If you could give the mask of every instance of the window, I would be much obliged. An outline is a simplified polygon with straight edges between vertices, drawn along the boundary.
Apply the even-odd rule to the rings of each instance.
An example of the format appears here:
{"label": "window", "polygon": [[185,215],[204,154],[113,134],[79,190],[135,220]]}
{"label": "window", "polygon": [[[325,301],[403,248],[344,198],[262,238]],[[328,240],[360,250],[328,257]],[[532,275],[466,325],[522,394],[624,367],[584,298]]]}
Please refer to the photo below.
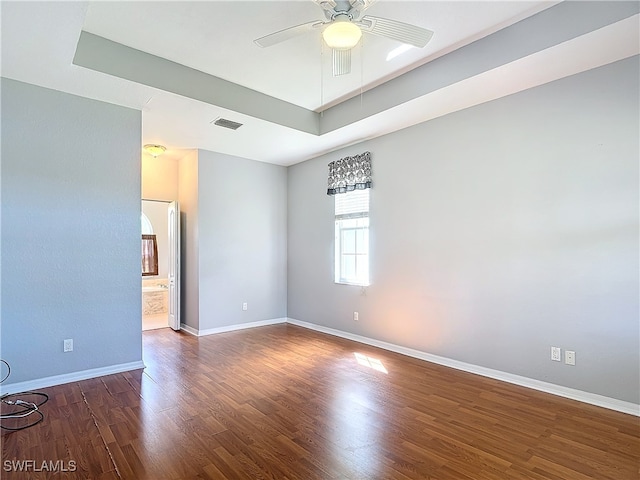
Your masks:
{"label": "window", "polygon": [[142,234],[142,276],[153,276],[158,275],[158,259],[156,235]]}
{"label": "window", "polygon": [[369,285],[369,189],[363,189],[335,195],[335,282],[339,283],[365,286]]}
{"label": "window", "polygon": [[149,219],[145,214],[144,212],[141,212],[141,230],[142,234],[147,234],[151,235],[154,234],[153,227]]}
{"label": "window", "polygon": [[157,242],[156,235],[153,234],[153,227],[149,219],[144,212],[141,212],[142,249],[142,276],[153,276],[158,275],[158,265]]}

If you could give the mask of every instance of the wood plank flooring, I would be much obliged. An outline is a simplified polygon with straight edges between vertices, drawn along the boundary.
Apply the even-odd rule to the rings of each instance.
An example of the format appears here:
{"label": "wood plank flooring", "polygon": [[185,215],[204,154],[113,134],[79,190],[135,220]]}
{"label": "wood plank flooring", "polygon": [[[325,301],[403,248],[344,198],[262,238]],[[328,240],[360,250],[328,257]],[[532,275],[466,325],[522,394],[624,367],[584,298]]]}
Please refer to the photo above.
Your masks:
{"label": "wood plank flooring", "polygon": [[[491,479],[603,479],[620,480],[640,478],[640,425],[639,418],[443,367],[287,324],[238,331],[198,338],[166,329],[143,333],[145,369],[43,389],[52,398],[42,407],[46,420],[27,430],[3,434],[1,479],[234,479],[366,480],[383,479]],[[54,462],[70,471],[15,471],[15,461],[33,460],[39,469],[43,461]]]}

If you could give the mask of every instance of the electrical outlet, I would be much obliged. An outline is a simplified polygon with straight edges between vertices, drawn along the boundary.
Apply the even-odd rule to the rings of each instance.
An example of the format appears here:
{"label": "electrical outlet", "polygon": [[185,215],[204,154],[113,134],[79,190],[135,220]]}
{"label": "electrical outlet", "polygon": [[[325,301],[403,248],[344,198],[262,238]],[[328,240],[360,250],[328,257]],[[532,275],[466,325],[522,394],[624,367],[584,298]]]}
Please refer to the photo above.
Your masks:
{"label": "electrical outlet", "polygon": [[245,301],[242,305],[242,309],[243,311],[247,311],[248,309],[248,303],[246,302]]}
{"label": "electrical outlet", "polygon": [[65,339],[63,343],[63,351],[65,352],[69,352],[73,351],[73,339]]}
{"label": "electrical outlet", "polygon": [[561,348],[559,347],[553,347],[552,345],[551,350],[551,360],[560,362],[561,360]]}
{"label": "electrical outlet", "polygon": [[359,321],[359,313],[357,312],[353,312],[353,320],[355,321]]}
{"label": "electrical outlet", "polygon": [[570,351],[566,350],[565,353],[565,364],[570,365],[575,365],[575,351]]}

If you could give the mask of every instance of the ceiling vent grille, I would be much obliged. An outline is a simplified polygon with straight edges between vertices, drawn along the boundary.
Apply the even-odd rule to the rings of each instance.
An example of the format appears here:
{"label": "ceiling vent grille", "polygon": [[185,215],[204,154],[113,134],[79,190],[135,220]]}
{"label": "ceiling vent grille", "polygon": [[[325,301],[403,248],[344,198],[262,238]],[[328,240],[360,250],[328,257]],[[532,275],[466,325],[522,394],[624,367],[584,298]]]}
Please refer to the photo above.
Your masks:
{"label": "ceiling vent grille", "polygon": [[243,124],[226,119],[222,118],[217,118],[213,123],[214,125],[234,130],[236,130],[243,125]]}

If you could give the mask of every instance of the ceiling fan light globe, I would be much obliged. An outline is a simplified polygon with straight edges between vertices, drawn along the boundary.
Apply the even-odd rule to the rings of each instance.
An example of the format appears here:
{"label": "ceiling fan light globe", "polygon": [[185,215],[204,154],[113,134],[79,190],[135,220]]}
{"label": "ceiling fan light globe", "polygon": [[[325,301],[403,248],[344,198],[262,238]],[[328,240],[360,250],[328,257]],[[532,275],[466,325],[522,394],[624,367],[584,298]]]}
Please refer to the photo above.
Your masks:
{"label": "ceiling fan light globe", "polygon": [[362,33],[359,27],[349,21],[336,21],[325,28],[322,34],[325,42],[330,48],[338,50],[348,50],[356,46],[362,35]]}

